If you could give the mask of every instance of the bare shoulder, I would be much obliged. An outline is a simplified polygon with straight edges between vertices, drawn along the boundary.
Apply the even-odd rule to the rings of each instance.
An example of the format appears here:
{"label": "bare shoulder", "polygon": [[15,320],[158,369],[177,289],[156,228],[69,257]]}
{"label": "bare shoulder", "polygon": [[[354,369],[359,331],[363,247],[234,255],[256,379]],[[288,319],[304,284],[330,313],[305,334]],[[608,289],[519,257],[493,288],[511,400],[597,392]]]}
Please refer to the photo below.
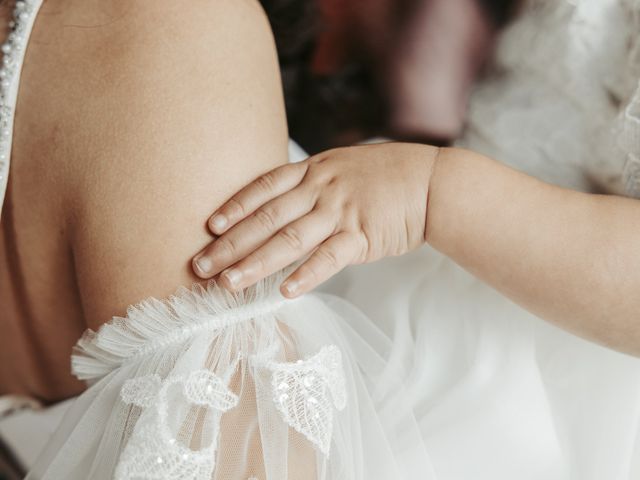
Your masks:
{"label": "bare shoulder", "polygon": [[49,0],[43,7],[29,49],[24,75],[27,88],[20,101],[25,112],[39,112],[35,121],[42,138],[39,143],[62,174],[60,180],[83,305],[89,324],[93,327],[148,296],[167,296],[179,285],[196,281],[189,271],[190,257],[210,240],[205,228],[206,217],[228,196],[260,174],[287,160],[287,132],[276,51],[267,19],[255,0]]}

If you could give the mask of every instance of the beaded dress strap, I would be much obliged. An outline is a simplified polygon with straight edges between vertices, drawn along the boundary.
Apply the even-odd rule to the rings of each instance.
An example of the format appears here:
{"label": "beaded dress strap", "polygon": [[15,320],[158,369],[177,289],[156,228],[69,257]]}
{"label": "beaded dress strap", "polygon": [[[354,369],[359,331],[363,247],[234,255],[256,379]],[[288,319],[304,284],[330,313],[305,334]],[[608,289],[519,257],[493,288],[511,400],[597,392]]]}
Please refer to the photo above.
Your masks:
{"label": "beaded dress strap", "polygon": [[0,215],[6,192],[9,173],[14,121],[21,72],[29,38],[38,12],[43,0],[18,0],[15,5],[12,19],[9,24],[10,30],[6,41],[2,46],[2,65],[0,69]]}

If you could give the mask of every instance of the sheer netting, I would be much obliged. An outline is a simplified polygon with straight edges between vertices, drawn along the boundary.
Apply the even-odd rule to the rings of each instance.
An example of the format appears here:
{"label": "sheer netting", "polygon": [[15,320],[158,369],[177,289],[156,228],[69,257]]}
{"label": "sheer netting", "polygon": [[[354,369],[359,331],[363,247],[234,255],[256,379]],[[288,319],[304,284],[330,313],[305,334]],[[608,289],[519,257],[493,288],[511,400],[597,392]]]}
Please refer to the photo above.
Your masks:
{"label": "sheer netting", "polygon": [[[281,297],[277,287],[283,276],[275,276],[236,296],[213,284],[181,290],[166,302],[152,299],[130,308],[126,318],[115,318],[96,332],[88,331],[77,345],[72,361],[75,375],[93,384],[73,407],[28,479],[85,479],[150,480],[257,479],[261,480],[409,478],[407,472],[430,472],[411,408],[403,408],[401,373],[382,381],[383,355],[389,341],[355,310],[336,299],[308,296],[291,302]],[[359,334],[349,324],[361,326]]]}

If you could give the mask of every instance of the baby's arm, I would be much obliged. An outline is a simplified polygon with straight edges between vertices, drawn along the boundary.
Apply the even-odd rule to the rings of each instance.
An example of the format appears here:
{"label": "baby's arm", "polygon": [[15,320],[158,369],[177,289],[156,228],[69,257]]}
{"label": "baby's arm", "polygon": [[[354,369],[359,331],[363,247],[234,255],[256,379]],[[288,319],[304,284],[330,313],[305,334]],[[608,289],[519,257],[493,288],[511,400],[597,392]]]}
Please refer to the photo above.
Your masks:
{"label": "baby's arm", "polygon": [[[306,292],[350,264],[369,262],[388,256],[403,254],[426,241],[468,270],[532,312],[572,332],[620,350],[640,355],[640,326],[636,319],[640,310],[640,201],[627,198],[586,194],[551,186],[475,153],[459,149],[441,149],[415,144],[387,144],[332,150],[298,164],[280,167],[236,194],[215,213],[210,222],[210,229],[221,236],[195,258],[211,258],[212,271],[195,270],[203,277],[219,274],[227,288],[240,289],[296,260],[312,254],[283,285],[283,294],[294,297]],[[228,220],[221,228],[220,217]]]}
{"label": "baby's arm", "polygon": [[427,217],[427,239],[429,243],[518,303],[541,317],[577,334],[626,352],[640,355],[640,217],[640,201],[616,196],[592,195],[551,186],[480,155],[462,150],[443,150],[431,182],[429,211]]}

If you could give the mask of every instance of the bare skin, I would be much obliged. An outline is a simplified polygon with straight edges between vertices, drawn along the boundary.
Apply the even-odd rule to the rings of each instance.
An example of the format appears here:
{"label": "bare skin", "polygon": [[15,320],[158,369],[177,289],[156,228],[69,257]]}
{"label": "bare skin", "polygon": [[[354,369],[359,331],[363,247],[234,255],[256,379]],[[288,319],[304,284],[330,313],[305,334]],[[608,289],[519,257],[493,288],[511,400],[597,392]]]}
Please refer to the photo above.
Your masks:
{"label": "bare skin", "polygon": [[427,242],[531,312],[576,334],[618,350],[640,356],[640,325],[636,319],[640,306],[640,254],[640,201],[622,197],[587,194],[551,186],[476,153],[460,149],[442,149],[414,144],[387,144],[345,148],[322,153],[300,164],[278,168],[239,191],[210,218],[210,230],[220,236],[194,258],[194,269],[202,278],[219,274],[224,285],[231,290],[244,288],[267,275],[311,254],[281,286],[284,296],[295,297],[310,290],[348,265],[373,261],[386,256],[403,254]]}
{"label": "bare skin", "polygon": [[39,14],[25,60],[18,104],[9,190],[2,216],[0,251],[0,393],[28,394],[50,403],[77,394],[85,387],[71,377],[69,363],[71,348],[86,327],[95,329],[115,315],[125,315],[127,306],[150,296],[161,298],[196,280],[187,259],[212,239],[203,220],[239,187],[287,160],[287,131],[275,48],[267,20],[255,0],[194,0],[188,9],[174,0],[47,0]]}
{"label": "bare skin", "polygon": [[315,156],[304,162],[281,167],[265,175],[245,188],[222,206],[210,220],[210,227],[219,237],[194,260],[194,270],[204,277],[220,273],[223,284],[233,290],[243,288],[309,254],[310,256],[282,287],[287,296],[294,297],[307,292],[348,264],[367,263],[389,256],[401,255],[422,245],[424,241],[424,220],[427,214],[428,185],[439,149],[411,144],[395,144],[384,147],[375,145],[332,150]]}

